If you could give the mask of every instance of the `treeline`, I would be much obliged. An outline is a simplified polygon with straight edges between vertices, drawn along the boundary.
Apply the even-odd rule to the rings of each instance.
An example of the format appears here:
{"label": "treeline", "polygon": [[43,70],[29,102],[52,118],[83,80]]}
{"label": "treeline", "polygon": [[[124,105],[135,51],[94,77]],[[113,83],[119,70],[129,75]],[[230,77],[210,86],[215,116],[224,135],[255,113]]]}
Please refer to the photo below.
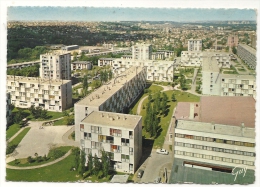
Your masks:
{"label": "treeline", "polygon": [[40,65],[38,64],[32,66],[21,68],[23,69],[7,69],[7,75],[25,76],[26,77],[39,77],[39,69]]}
{"label": "treeline", "polygon": [[42,46],[37,46],[34,48],[27,48],[19,49],[16,55],[12,56],[12,58],[9,62],[8,60],[8,64],[12,64],[21,62],[25,62],[29,61],[38,60],[40,59],[40,55],[45,53],[49,51],[46,47]]}

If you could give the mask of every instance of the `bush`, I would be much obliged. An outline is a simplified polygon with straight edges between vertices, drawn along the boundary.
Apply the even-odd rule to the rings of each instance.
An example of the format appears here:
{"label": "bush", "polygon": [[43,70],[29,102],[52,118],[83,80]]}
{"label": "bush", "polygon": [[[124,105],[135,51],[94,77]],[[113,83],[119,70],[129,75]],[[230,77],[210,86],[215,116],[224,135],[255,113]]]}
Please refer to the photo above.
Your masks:
{"label": "bush", "polygon": [[30,155],[28,158],[27,156],[27,161],[28,163],[32,163],[34,161],[32,157]]}
{"label": "bush", "polygon": [[43,161],[43,160],[42,156],[38,156],[36,159],[36,160],[38,163]]}
{"label": "bush", "polygon": [[8,145],[6,149],[6,155],[13,153],[13,152],[16,148],[18,145],[16,144],[12,144],[14,145]]}
{"label": "bush", "polygon": [[55,159],[57,159],[63,156],[64,154],[65,156],[65,152],[64,152],[57,148],[53,148],[55,149],[51,149],[48,156],[49,157],[51,158],[52,157]]}
{"label": "bush", "polygon": [[16,159],[14,161],[16,165],[20,164],[20,160]]}

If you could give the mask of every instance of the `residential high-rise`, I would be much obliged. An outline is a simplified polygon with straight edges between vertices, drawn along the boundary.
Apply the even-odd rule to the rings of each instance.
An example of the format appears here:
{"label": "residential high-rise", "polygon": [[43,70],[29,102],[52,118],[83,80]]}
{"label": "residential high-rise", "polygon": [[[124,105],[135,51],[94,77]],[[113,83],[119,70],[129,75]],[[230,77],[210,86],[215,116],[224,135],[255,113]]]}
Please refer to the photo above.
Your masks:
{"label": "residential high-rise", "polygon": [[152,48],[151,44],[147,44],[143,43],[144,44],[137,44],[133,46],[132,47],[132,58],[136,60],[148,60],[152,58]]}
{"label": "residential high-rise", "polygon": [[237,50],[237,54],[251,69],[255,69],[256,67],[256,50],[253,48],[245,44],[239,44]]}
{"label": "residential high-rise", "polygon": [[237,35],[231,35],[229,36],[228,37],[227,44],[230,48],[235,47],[239,46],[238,45],[239,40]]}
{"label": "residential high-rise", "polygon": [[111,157],[111,164],[116,171],[125,172],[134,174],[138,167],[138,165],[142,155],[142,118],[141,116],[116,113],[100,111],[93,111],[84,119],[80,123],[80,148],[85,151],[86,154],[92,154],[93,158],[95,155],[100,159],[102,155],[102,151],[109,153]]}
{"label": "residential high-rise", "polygon": [[40,66],[39,70],[40,74],[40,77],[46,79],[57,79],[70,80],[71,78],[71,54],[69,53],[48,53],[40,55]]}
{"label": "residential high-rise", "polygon": [[189,39],[188,42],[188,51],[202,51],[202,40],[200,39]]}

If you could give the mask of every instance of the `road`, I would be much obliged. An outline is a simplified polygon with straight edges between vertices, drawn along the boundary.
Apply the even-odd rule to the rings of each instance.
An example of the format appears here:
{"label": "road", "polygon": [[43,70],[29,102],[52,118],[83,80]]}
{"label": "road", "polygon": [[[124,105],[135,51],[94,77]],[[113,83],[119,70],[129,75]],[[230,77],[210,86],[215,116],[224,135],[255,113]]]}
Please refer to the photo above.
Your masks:
{"label": "road", "polygon": [[143,176],[140,181],[142,183],[153,183],[155,178],[159,176],[161,176],[161,172],[160,171],[164,165],[166,165],[170,163],[172,163],[172,157],[171,152],[167,155],[157,154],[155,149],[153,149],[150,157],[147,158],[147,161],[145,167],[145,169],[143,165],[144,172]]}

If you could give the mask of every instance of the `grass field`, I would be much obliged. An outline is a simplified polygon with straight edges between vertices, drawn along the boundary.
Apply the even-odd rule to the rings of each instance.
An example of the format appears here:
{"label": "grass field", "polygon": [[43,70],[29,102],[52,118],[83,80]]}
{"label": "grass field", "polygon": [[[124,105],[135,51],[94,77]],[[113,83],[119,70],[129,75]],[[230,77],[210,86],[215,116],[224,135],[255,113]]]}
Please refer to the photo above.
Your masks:
{"label": "grass field", "polygon": [[74,160],[75,158],[73,154],[70,154],[70,155],[61,161],[52,165],[41,168],[24,170],[20,170],[6,169],[6,180],[9,181],[20,181],[37,182],[41,181],[46,182],[74,182],[80,179],[80,177],[77,177],[77,173],[74,171],[70,171],[71,167],[73,166]]}
{"label": "grass field", "polygon": [[[49,157],[46,161],[36,162],[38,161],[33,161],[32,163],[28,163],[27,158],[23,158],[19,159],[16,160],[20,162],[19,164],[16,164],[16,161],[9,162],[8,164],[12,166],[24,167],[33,166],[45,164],[51,162],[55,160],[55,158],[51,156],[51,150],[48,154],[48,156],[47,155],[45,156]],[[64,152],[65,155],[71,148],[71,146],[63,146],[61,147],[56,148],[56,150],[60,150],[60,151]]]}
{"label": "grass field", "polygon": [[148,93],[144,93],[143,95],[139,100],[134,106],[132,109],[134,115],[135,114],[137,113],[137,108],[140,100],[145,97],[149,95],[149,91],[152,95],[153,94],[159,91],[161,91],[164,89],[160,86],[154,85],[152,85],[148,88],[146,89],[148,89]]}
{"label": "grass field", "polygon": [[20,130],[20,125],[18,124],[14,124],[10,126],[9,127],[6,132],[6,140],[10,139],[10,138]]}
{"label": "grass field", "polygon": [[9,143],[9,144],[16,145],[17,145],[21,142],[24,137],[28,132],[31,128],[32,127],[29,127],[24,129],[10,142]]}
{"label": "grass field", "polygon": [[[159,148],[163,145],[165,138],[171,119],[173,111],[173,110],[176,106],[178,101],[179,102],[198,102],[200,99],[200,97],[194,95],[186,92],[182,92],[177,90],[173,91],[167,91],[163,93],[166,93],[169,99],[168,102],[169,109],[167,115],[165,116],[163,115],[159,115],[160,121],[158,135],[155,139],[154,138],[151,138],[152,139],[154,139],[154,142],[153,147],[155,148]],[[150,134],[146,132],[144,128],[143,127],[142,133],[144,137],[150,139],[150,136]],[[141,116],[143,116],[143,123],[144,125],[144,120],[146,113],[145,109],[142,109],[141,112]],[[177,101],[177,102],[172,102],[170,99],[173,92]],[[146,107],[147,101],[148,103],[148,98],[146,98],[143,103]]]}

